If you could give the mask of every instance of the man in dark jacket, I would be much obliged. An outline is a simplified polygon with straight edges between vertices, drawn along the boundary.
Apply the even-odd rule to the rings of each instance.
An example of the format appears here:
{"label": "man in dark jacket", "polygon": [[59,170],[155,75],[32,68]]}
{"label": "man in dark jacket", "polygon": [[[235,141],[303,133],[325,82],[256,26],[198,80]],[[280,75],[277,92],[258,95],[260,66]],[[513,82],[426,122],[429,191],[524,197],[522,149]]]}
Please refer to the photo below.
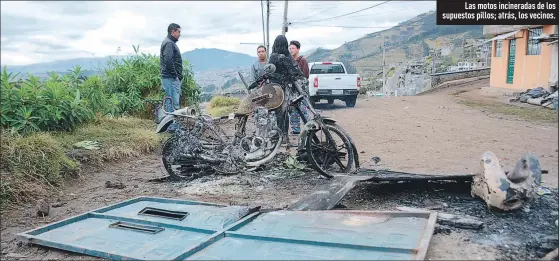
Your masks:
{"label": "man in dark jacket", "polygon": [[[176,43],[181,35],[181,29],[179,25],[172,22],[168,27],[168,34],[162,42],[160,52],[160,62],[162,82],[162,86],[166,96],[165,99],[165,107],[168,112],[179,109],[180,107],[181,82],[183,78],[182,72],[183,72],[181,53]],[[172,102],[172,107],[171,103],[168,98],[170,98]]]}

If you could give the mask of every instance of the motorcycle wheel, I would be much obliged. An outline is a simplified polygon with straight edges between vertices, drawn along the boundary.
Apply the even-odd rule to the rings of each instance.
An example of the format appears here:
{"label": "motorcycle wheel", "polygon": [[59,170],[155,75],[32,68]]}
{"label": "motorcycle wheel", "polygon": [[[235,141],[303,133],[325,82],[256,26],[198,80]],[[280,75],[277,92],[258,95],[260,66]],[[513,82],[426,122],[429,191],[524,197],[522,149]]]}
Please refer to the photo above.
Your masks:
{"label": "motorcycle wheel", "polygon": [[274,158],[278,152],[283,141],[284,136],[282,132],[279,128],[276,128],[277,133],[277,137],[273,139],[274,141],[274,145],[269,154],[259,159],[253,160],[247,160],[246,162],[246,166],[254,168],[259,167],[259,166],[268,162]]}
{"label": "motorcycle wheel", "polygon": [[175,164],[178,160],[176,151],[178,144],[178,138],[173,134],[169,139],[167,139],[163,145],[162,150],[162,159],[163,165],[168,175],[174,180],[186,180],[186,181],[194,179],[199,175],[196,175],[200,172],[199,168],[193,165],[187,165]]}
{"label": "motorcycle wheel", "polygon": [[[332,123],[325,123],[321,129],[317,130],[310,130],[307,135],[306,139],[306,157],[311,166],[323,176],[327,178],[332,178],[337,174],[346,174],[351,172],[354,170],[355,162],[355,150],[351,141],[345,134],[345,132],[339,125]],[[319,139],[317,133],[320,131],[324,132],[325,140],[324,142]],[[339,142],[334,138],[335,136],[339,138],[343,147],[339,150],[336,146]],[[347,164],[342,163],[342,155],[346,159]],[[346,151],[345,153],[340,151],[345,147]],[[333,165],[337,167],[336,169]]]}

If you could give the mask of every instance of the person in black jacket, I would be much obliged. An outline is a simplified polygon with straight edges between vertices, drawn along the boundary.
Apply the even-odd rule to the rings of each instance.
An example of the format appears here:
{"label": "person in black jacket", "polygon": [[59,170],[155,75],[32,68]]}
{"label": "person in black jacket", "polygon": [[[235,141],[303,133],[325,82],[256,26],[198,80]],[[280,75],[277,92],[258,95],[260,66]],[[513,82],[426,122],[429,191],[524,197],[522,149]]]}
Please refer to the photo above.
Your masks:
{"label": "person in black jacket", "polygon": [[[181,53],[176,43],[181,35],[181,29],[179,25],[172,22],[168,27],[168,34],[162,42],[160,52],[160,64],[161,70],[162,86],[166,96],[165,99],[165,107],[168,112],[179,109],[180,107],[181,82],[183,78],[182,72],[183,72]],[[172,102],[172,107],[171,103],[168,98],[170,98]]]}
{"label": "person in black jacket", "polygon": [[[283,76],[288,78],[293,77],[304,77],[303,72],[299,69],[298,65],[293,58],[290,53],[288,48],[289,44],[285,36],[281,35],[278,35],[275,40],[272,48],[272,52],[270,56],[269,63],[274,65],[276,68],[275,73],[280,74]],[[285,136],[288,132],[289,123],[287,117],[288,117],[287,112],[288,108],[285,107],[287,101],[285,101],[281,108],[277,113],[277,122],[278,126],[284,133]],[[272,79],[271,81],[280,84],[285,84]]]}

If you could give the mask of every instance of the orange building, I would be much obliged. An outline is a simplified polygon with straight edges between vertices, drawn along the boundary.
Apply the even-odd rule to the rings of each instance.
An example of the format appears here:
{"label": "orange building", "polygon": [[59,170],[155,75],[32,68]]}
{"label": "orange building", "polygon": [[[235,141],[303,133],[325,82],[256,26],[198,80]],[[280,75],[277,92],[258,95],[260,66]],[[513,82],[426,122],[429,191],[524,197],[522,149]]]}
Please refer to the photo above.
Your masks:
{"label": "orange building", "polygon": [[490,75],[490,86],[496,88],[512,89],[522,91],[538,87],[543,87],[549,90],[551,85],[556,85],[556,64],[551,61],[557,58],[557,43],[552,44],[538,41],[538,36],[557,34],[557,26],[553,25],[486,25],[483,29],[484,35],[494,36],[490,41],[492,41],[491,68]]}

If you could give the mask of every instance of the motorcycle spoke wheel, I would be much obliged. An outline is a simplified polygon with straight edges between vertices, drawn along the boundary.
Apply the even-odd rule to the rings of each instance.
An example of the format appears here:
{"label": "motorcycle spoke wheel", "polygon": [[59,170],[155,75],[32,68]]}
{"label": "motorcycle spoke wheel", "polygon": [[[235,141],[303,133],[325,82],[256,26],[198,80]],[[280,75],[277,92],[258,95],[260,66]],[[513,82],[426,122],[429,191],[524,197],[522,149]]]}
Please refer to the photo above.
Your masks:
{"label": "motorcycle spoke wheel", "polygon": [[266,149],[267,153],[263,156],[255,159],[247,160],[246,160],[248,168],[249,167],[259,167],[259,166],[268,162],[274,158],[279,150],[280,147],[283,140],[283,134],[279,128],[276,129],[276,134],[272,137],[270,137],[270,142],[271,140],[272,144],[271,148]]}
{"label": "motorcycle spoke wheel", "polygon": [[180,146],[177,136],[173,136],[164,143],[162,150],[162,159],[163,165],[167,173],[173,180],[190,181],[200,176],[204,170],[195,164],[187,164],[179,162],[179,157],[178,146]]}
{"label": "motorcycle spoke wheel", "polygon": [[324,124],[323,129],[317,130],[309,131],[307,140],[306,149],[307,159],[313,168],[325,177],[330,178],[337,174],[348,173],[352,171],[354,164],[354,152],[353,147],[349,139],[344,134],[340,127],[334,124]]}

